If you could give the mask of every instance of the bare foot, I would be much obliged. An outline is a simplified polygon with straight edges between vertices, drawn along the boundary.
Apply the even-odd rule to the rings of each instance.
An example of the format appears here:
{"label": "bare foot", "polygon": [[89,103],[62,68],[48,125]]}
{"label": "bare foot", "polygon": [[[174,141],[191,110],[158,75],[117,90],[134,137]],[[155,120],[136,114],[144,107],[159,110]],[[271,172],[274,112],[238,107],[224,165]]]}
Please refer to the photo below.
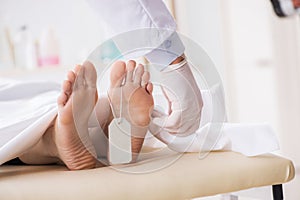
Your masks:
{"label": "bare foot", "polygon": [[[153,107],[153,99],[152,95],[153,85],[149,81],[149,72],[144,72],[144,66],[140,64],[136,69],[135,61],[130,60],[127,65],[123,62],[119,61],[113,64],[111,72],[111,86],[109,91],[109,95],[116,115],[119,116],[120,110],[120,101],[121,89],[122,87],[123,100],[122,105],[123,109],[122,113],[125,118],[134,125],[139,126],[148,126],[150,119],[151,114]],[[125,80],[125,84],[122,84],[124,81]]]}
{"label": "bare foot", "polygon": [[[132,147],[133,156],[135,160],[142,146],[148,127],[150,120],[151,113],[153,109],[153,96],[152,98],[153,85],[149,81],[150,77],[149,73],[144,71],[144,66],[139,64],[137,68],[135,61],[129,61],[127,64],[127,68],[125,63],[121,61],[117,61],[117,62],[113,64],[110,77],[111,82],[111,86],[109,91],[109,95],[115,115],[119,117],[121,108],[120,104],[122,104],[122,116],[126,118],[127,121],[131,123]],[[122,95],[122,103],[121,100],[121,93]]]}
{"label": "bare foot", "polygon": [[96,165],[96,156],[94,148],[88,134],[88,121],[95,104],[96,86],[96,79],[97,77],[95,68],[90,62],[86,62],[81,66],[77,66],[73,72],[69,72],[68,76],[68,80],[65,81],[62,86],[62,92],[57,101],[58,105],[58,115],[55,122],[54,129],[52,137],[55,145],[56,145],[56,154],[66,165],[69,169],[73,170],[94,168]]}

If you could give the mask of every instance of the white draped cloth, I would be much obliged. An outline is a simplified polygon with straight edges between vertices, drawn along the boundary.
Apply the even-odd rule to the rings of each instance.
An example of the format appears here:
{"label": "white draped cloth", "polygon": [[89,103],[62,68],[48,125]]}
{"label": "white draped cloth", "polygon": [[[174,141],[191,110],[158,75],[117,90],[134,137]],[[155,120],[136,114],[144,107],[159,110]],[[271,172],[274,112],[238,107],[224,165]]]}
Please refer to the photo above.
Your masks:
{"label": "white draped cloth", "polygon": [[[60,90],[60,85],[54,82],[38,81],[33,81],[27,82],[4,79],[0,79],[0,164],[19,156],[38,142],[57,114],[57,107],[56,100]],[[164,144],[173,150],[180,152],[198,152],[201,150],[230,150],[242,153],[248,156],[253,156],[273,151],[278,149],[278,143],[275,135],[271,128],[266,124],[240,124],[224,123],[217,139],[211,129],[209,120],[212,110],[210,99],[215,95],[220,95],[218,89],[209,95],[207,91],[202,91],[204,105],[200,127],[195,133],[186,137],[177,137],[172,135],[160,136],[159,141],[151,137],[145,141],[145,145],[156,147],[160,147]],[[93,123],[90,123],[90,132],[93,143],[97,152],[98,156],[103,156],[103,144],[106,141],[100,141],[102,131],[95,131]],[[215,144],[212,149],[205,149],[205,141],[215,140]],[[220,106],[224,106],[223,101]]]}

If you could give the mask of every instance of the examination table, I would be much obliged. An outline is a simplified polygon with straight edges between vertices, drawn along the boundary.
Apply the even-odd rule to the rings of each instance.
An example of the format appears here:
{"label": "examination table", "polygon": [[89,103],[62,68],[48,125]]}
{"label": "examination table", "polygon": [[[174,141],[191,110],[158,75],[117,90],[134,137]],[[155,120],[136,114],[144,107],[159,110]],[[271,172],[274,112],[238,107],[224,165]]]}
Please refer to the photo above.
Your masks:
{"label": "examination table", "polygon": [[[272,186],[274,199],[278,200],[282,199],[282,184],[293,179],[295,173],[293,163],[289,160],[272,154],[268,154],[252,157],[247,157],[241,154],[233,152],[218,151],[212,152],[203,158],[199,159],[199,153],[185,153],[181,155],[177,153],[171,153],[163,155],[159,152],[157,157],[149,159],[142,160],[136,164],[120,166],[117,170],[110,167],[99,168],[90,170],[70,171],[65,167],[56,165],[36,166],[0,166],[0,199],[10,200],[19,199],[36,199],[63,200],[70,199],[74,200],[125,199],[188,199],[225,193],[263,186]],[[127,173],[123,171],[141,172],[143,168],[145,173]]]}

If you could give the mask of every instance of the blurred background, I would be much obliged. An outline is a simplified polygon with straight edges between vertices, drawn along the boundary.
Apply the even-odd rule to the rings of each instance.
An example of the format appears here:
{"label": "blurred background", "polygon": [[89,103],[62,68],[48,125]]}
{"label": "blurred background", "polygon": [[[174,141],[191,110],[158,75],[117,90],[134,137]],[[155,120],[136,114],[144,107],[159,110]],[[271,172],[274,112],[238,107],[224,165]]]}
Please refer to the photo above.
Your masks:
{"label": "blurred background", "polygon": [[[286,185],[286,199],[300,199],[300,194],[297,190],[300,186],[299,176],[300,172],[300,109],[300,45],[299,41],[300,33],[300,25],[298,16],[281,19],[276,16],[269,0],[164,0],[178,24],[178,31],[195,41],[204,48],[215,63],[224,83],[228,115],[231,122],[268,122],[276,132],[280,142],[281,150],[276,152],[293,160],[296,168],[297,178],[290,183]],[[27,0],[0,0],[0,77],[28,80],[36,79],[61,81],[64,77],[64,73],[78,63],[82,63],[89,53],[108,37],[96,14],[84,0],[53,0],[49,1]]]}

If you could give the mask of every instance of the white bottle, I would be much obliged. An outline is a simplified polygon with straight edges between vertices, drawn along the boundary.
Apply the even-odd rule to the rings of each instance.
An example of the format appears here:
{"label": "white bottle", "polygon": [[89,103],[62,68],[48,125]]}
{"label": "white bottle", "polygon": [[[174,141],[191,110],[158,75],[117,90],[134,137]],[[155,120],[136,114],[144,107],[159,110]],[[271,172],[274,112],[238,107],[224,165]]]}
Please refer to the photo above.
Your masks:
{"label": "white bottle", "polygon": [[12,43],[11,44],[8,28],[4,28],[6,29],[0,29],[0,69],[7,69],[12,68],[14,67]]}
{"label": "white bottle", "polygon": [[59,50],[59,45],[58,40],[53,29],[49,28],[45,30],[44,30],[41,37],[39,44],[38,61],[39,66],[55,66],[59,65],[60,61]]}
{"label": "white bottle", "polygon": [[36,68],[37,64],[36,49],[31,33],[26,26],[22,26],[15,38],[14,43],[14,49],[15,61],[16,67],[26,69],[32,69]]}

